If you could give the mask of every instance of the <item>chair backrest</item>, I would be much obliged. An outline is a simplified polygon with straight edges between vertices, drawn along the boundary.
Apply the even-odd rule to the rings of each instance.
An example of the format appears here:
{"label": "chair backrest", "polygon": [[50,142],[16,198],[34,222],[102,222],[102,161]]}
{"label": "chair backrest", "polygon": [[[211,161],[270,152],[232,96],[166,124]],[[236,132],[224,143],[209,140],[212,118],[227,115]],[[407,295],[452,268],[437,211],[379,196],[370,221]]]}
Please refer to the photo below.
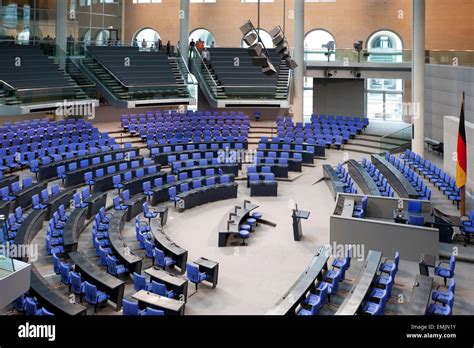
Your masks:
{"label": "chair backrest", "polygon": [[408,221],[408,223],[409,225],[422,226],[424,225],[424,217],[422,216],[416,216],[410,215]]}
{"label": "chair backrest", "polygon": [[164,311],[160,310],[158,310],[147,307],[145,313],[148,317],[150,315],[153,316],[164,316]]}
{"label": "chair backrest", "polygon": [[196,265],[189,263],[187,263],[186,268],[186,272],[188,279],[192,282],[198,282],[199,280],[199,269]]}
{"label": "chair backrest", "polygon": [[456,260],[454,255],[452,255],[450,259],[450,264],[449,262],[450,267],[450,271],[454,273],[455,268]]}
{"label": "chair backrest", "polygon": [[152,281],[152,288],[151,292],[158,295],[166,297],[167,295],[167,290],[165,285],[161,283],[155,282],[157,281]]}
{"label": "chair backrest", "polygon": [[82,284],[81,277],[78,273],[74,272],[71,272],[70,274],[70,278],[71,288],[72,288],[74,292],[78,293],[82,290],[81,289]]}
{"label": "chair backrest", "polygon": [[85,281],[84,283],[85,297],[86,301],[91,303],[94,304],[97,302],[97,288],[96,286],[89,283],[90,282]]}
{"label": "chair backrest", "polygon": [[69,284],[70,280],[70,269],[68,265],[62,262],[60,262],[60,270],[61,282],[65,284]]}
{"label": "chair backrest", "polygon": [[422,207],[422,206],[421,202],[415,201],[409,201],[408,204],[408,211],[411,212],[417,213],[421,213]]}
{"label": "chair backrest", "polygon": [[134,290],[137,291],[146,290],[147,286],[145,277],[135,272],[134,271],[133,278],[134,286]]}
{"label": "chair backrest", "polygon": [[123,299],[122,303],[123,307],[123,315],[126,316],[138,316],[139,314],[139,310],[138,303],[130,301],[126,299]]}
{"label": "chair backrest", "polygon": [[28,315],[33,315],[33,316],[37,314],[37,304],[34,299],[27,297],[25,303],[25,313]]}
{"label": "chair backrest", "polygon": [[117,270],[116,260],[109,255],[107,255],[107,264],[108,272],[112,274],[116,274]]}
{"label": "chair backrest", "polygon": [[164,266],[165,262],[164,263],[165,255],[163,251],[155,247],[153,252],[154,260],[155,258],[155,263],[161,266]]}

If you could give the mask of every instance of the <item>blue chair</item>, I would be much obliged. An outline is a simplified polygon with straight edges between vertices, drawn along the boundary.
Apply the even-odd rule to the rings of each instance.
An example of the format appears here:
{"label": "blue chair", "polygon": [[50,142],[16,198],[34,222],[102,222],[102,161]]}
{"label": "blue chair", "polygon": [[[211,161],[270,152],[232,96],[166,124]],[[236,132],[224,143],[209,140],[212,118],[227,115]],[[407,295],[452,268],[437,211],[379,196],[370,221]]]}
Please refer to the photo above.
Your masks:
{"label": "blue chair", "polygon": [[147,283],[146,278],[143,276],[135,272],[133,274],[134,290],[137,291],[137,292],[142,290],[151,291],[151,284]]}
{"label": "blue chair", "polygon": [[155,294],[169,298],[175,298],[176,296],[175,292],[171,290],[169,291],[167,290],[165,285],[161,283],[155,282],[157,281],[152,281],[151,286],[151,292]]}
{"label": "blue chair", "polygon": [[55,274],[59,275],[61,274],[60,267],[60,261],[58,256],[54,253],[52,254],[53,260],[53,267]]}
{"label": "blue chair", "polygon": [[121,182],[121,175],[115,175],[117,176],[113,176],[113,185],[115,189],[117,189],[119,196],[122,190],[124,186]]}
{"label": "blue chair", "polygon": [[[454,275],[455,265],[456,261],[454,256],[451,256],[449,264],[447,262],[443,261],[439,262],[438,266],[437,267],[436,266],[434,271],[435,275],[442,277],[444,280],[445,287],[447,283],[447,279],[450,279],[454,277]],[[448,264],[450,268],[444,268],[440,266],[443,264]]]}
{"label": "blue chair", "polygon": [[422,203],[418,201],[409,201],[408,204],[408,212],[417,213],[421,213],[422,209]]}
{"label": "blue chair", "polygon": [[352,253],[352,246],[349,246],[348,250],[347,248],[347,253],[345,258],[338,258],[333,261],[332,266],[333,268],[340,269],[342,273],[341,276],[344,280],[345,278],[345,272],[350,268]]}
{"label": "blue chair", "polygon": [[143,182],[142,186],[144,194],[147,198],[148,201],[150,201],[153,196],[153,191],[151,191],[151,185],[150,181],[145,181],[147,182]]}
{"label": "blue chair", "polygon": [[147,239],[145,239],[144,242],[145,249],[145,253],[146,257],[151,258],[153,258],[154,254],[154,243],[150,241]]}
{"label": "blue chair", "polygon": [[153,254],[154,258],[154,265],[156,265],[160,267],[164,270],[166,267],[170,267],[174,265],[175,261],[171,258],[166,256],[165,255],[163,251],[155,247],[154,250]]}
{"label": "blue chair", "polygon": [[34,210],[42,210],[47,208],[47,205],[45,204],[40,203],[40,199],[38,194],[36,194],[32,196],[32,206]]}
{"label": "blue chair", "polygon": [[470,239],[472,234],[474,234],[474,210],[472,210],[467,217],[467,220],[462,219],[462,227],[460,228],[461,232],[465,235],[465,242],[464,246],[465,246],[470,243]]}
{"label": "blue chair", "polygon": [[336,294],[338,290],[340,281],[340,278],[342,274],[342,272],[336,272],[332,278],[327,278],[330,282],[326,281],[326,280],[318,284],[317,288],[315,288],[319,291],[323,291],[322,290],[326,285],[324,284],[328,284],[328,288],[327,292],[328,302],[330,302],[331,296]]}
{"label": "blue chair", "polygon": [[398,271],[400,256],[399,252],[397,251],[395,254],[395,256],[392,262],[388,262],[387,258],[381,265],[380,264],[379,270],[381,273],[385,273],[390,274],[395,273],[395,275]]}
{"label": "blue chair", "polygon": [[418,226],[424,226],[425,221],[424,216],[417,216],[409,215],[408,222],[409,225]]}
{"label": "blue chair", "polygon": [[60,263],[60,278],[62,283],[66,285],[69,285],[70,283],[70,278],[71,266],[68,264],[61,262]]}
{"label": "blue chair", "polygon": [[15,310],[21,313],[23,313],[25,309],[25,305],[26,301],[25,295],[24,294],[20,296],[15,300],[14,305]]}
{"label": "blue chair", "polygon": [[113,202],[114,208],[115,210],[120,211],[127,210],[128,208],[127,206],[123,205],[121,200],[120,197],[116,196],[113,198]]}
{"label": "blue chair", "polygon": [[371,302],[365,302],[364,304],[363,302],[362,311],[363,313],[369,315],[382,315],[383,311],[382,306],[378,304]]}
{"label": "blue chair", "polygon": [[34,299],[29,297],[27,297],[25,301],[25,304],[24,311],[26,315],[33,316],[51,315],[53,314],[49,312],[43,308],[37,308],[39,307],[39,303]]}
{"label": "blue chair", "polygon": [[101,291],[98,291],[96,286],[89,283],[89,282],[85,281],[84,284],[85,301],[89,303],[90,304],[94,305],[94,313],[96,313],[98,304],[103,304],[107,302],[108,300],[108,295]]}
{"label": "blue chair", "polygon": [[435,303],[439,302],[445,305],[449,303],[454,296],[456,285],[455,280],[454,276],[453,278],[451,278],[449,286],[446,292],[444,291],[439,291],[440,287],[439,285],[436,290],[432,292],[432,300],[436,302]]}
{"label": "blue chair", "polygon": [[153,219],[157,217],[159,213],[149,208],[149,206],[147,202],[144,203],[143,204],[143,211],[144,217],[148,219],[148,223],[150,227],[151,225],[151,219]]}
{"label": "blue chair", "polygon": [[164,316],[164,312],[163,310],[159,310],[153,309],[149,307],[148,306],[145,310],[145,316]]}
{"label": "blue chair", "polygon": [[190,263],[187,263],[186,267],[186,271],[187,277],[189,281],[195,284],[196,290],[197,292],[198,288],[198,284],[205,280],[207,280],[209,277],[206,273],[200,272],[198,266]]}
{"label": "blue chair", "polygon": [[322,283],[319,292],[319,294],[315,294],[311,293],[307,296],[302,304],[311,306],[311,312],[306,309],[302,309],[297,315],[314,315],[318,314],[323,305],[326,303],[329,287],[329,283]]}
{"label": "blue chair", "polygon": [[365,215],[365,211],[367,206],[368,200],[367,196],[363,196],[361,203],[356,204],[354,208],[353,215],[353,217],[359,218],[363,218]]}
{"label": "blue chair", "polygon": [[88,206],[88,204],[87,203],[83,203],[81,199],[80,193],[75,193],[73,196],[74,207],[77,209],[87,208]]}
{"label": "blue chair", "polygon": [[82,302],[82,296],[84,292],[84,284],[82,281],[80,274],[79,274],[75,272],[71,272],[70,274],[70,278],[69,291],[72,292],[77,295],[80,295],[80,302]]}
{"label": "blue chair", "polygon": [[130,301],[126,299],[123,299],[122,304],[123,308],[122,315],[125,316],[140,316],[145,315],[145,310],[140,310],[138,304],[138,303]]}
{"label": "blue chair", "polygon": [[125,267],[124,265],[118,263],[117,260],[110,255],[107,255],[107,267],[108,273],[109,273],[115,276],[120,276],[128,273],[128,271]]}

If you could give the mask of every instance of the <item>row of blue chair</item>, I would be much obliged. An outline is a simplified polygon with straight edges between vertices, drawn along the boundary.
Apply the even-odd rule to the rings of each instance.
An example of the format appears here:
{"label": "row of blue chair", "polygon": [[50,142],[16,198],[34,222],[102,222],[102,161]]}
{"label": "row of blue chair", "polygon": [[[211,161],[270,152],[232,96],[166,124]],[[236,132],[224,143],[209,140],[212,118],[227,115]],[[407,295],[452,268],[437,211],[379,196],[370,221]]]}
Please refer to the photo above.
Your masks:
{"label": "row of blue chair", "polygon": [[345,194],[346,193],[357,194],[357,190],[349,173],[344,167],[341,163],[339,163],[336,169],[336,174],[337,174],[340,181],[344,184],[343,189]]}
{"label": "row of blue chair", "polygon": [[51,198],[57,196],[61,194],[61,191],[59,185],[55,184],[51,186],[51,193],[49,193],[47,188],[42,190],[39,195],[37,194],[36,194],[32,196],[32,208],[35,210],[42,210],[47,208],[47,206],[46,202]]}
{"label": "row of blue chair", "polygon": [[417,175],[411,168],[402,161],[398,159],[393,155],[386,153],[385,158],[401,172],[404,176],[416,190],[419,195],[419,199],[424,200],[431,200],[432,191],[431,191],[424,182],[422,178]]}
{"label": "row of blue chair", "polygon": [[352,248],[349,246],[344,257],[335,259],[332,264],[332,269],[325,272],[323,277],[323,281],[319,282],[316,287],[316,293],[309,292],[303,301],[300,309],[296,314],[300,316],[311,316],[319,314],[326,301],[330,303],[331,296],[334,296],[338,291],[340,283],[344,281],[346,272],[350,268],[352,255]]}
{"label": "row of blue chair", "polygon": [[64,254],[64,240],[63,238],[65,225],[68,220],[70,215],[66,211],[64,205],[62,205],[57,209],[59,210],[54,212],[52,218],[49,220],[48,225],[46,237],[46,247],[48,255],[57,254],[55,255]]}
{"label": "row of blue chair", "polygon": [[394,197],[395,193],[391,186],[388,183],[388,181],[378,169],[370,162],[365,158],[363,158],[362,163],[362,165],[369,174],[374,180],[375,181],[380,192],[383,197]]}
{"label": "row of blue chair", "polygon": [[395,282],[395,278],[399,268],[400,255],[398,251],[397,251],[393,260],[391,261],[386,259],[379,267],[379,275],[376,276],[369,290],[366,301],[362,305],[361,310],[363,314],[372,315],[383,315],[385,310],[386,305],[391,296],[393,286]]}
{"label": "row of blue chair", "polygon": [[409,166],[421,174],[426,178],[446,196],[453,202],[457,204],[459,209],[459,204],[461,199],[460,194],[460,189],[456,185],[456,180],[433,163],[423,158],[419,155],[407,149],[405,153],[399,157]]}
{"label": "row of blue chair", "polygon": [[53,316],[54,314],[49,311],[39,303],[39,301],[34,297],[30,296],[26,296],[23,294],[15,300],[14,306],[17,311],[26,315],[31,316]]}
{"label": "row of blue chair", "polygon": [[435,302],[429,305],[428,313],[432,315],[452,315],[453,308],[454,304],[456,283],[453,275],[450,281],[449,285],[446,289],[446,291],[440,291],[441,286],[438,286],[435,291],[432,292],[431,299]]}
{"label": "row of blue chair", "polygon": [[[18,181],[14,182],[9,186],[5,186],[0,189],[0,196],[2,201],[14,201],[17,197],[12,195],[18,192],[23,189],[25,189],[32,186],[33,184],[33,178],[31,177],[23,177],[21,184],[21,188],[20,186],[20,182]],[[59,187],[56,188],[59,189]]]}

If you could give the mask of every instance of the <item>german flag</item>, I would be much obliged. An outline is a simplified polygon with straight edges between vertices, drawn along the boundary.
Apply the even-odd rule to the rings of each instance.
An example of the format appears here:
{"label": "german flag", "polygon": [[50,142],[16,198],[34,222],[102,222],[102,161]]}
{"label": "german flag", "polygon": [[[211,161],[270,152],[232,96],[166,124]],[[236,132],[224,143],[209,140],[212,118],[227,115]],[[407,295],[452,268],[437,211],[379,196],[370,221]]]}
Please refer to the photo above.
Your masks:
{"label": "german flag", "polygon": [[464,92],[463,94],[461,110],[459,128],[458,134],[457,151],[457,158],[456,181],[456,185],[458,188],[462,188],[465,186],[467,177],[467,159],[466,136],[465,126],[464,103]]}

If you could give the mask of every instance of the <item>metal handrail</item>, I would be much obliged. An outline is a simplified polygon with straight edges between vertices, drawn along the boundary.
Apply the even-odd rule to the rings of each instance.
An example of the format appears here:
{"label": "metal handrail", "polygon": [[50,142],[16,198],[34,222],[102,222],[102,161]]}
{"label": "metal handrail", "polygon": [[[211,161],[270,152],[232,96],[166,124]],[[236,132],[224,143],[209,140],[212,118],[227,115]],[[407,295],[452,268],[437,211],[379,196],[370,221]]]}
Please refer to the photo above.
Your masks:
{"label": "metal handrail", "polygon": [[207,65],[203,60],[198,50],[194,46],[193,50],[196,55],[199,59],[201,64],[205,67],[205,69],[211,78],[216,88],[220,86],[216,83],[216,82],[212,74],[209,70]]}
{"label": "metal handrail", "polygon": [[7,86],[8,87],[13,90],[16,91],[16,88],[11,85],[5,81],[4,80],[0,80],[0,83]]}

